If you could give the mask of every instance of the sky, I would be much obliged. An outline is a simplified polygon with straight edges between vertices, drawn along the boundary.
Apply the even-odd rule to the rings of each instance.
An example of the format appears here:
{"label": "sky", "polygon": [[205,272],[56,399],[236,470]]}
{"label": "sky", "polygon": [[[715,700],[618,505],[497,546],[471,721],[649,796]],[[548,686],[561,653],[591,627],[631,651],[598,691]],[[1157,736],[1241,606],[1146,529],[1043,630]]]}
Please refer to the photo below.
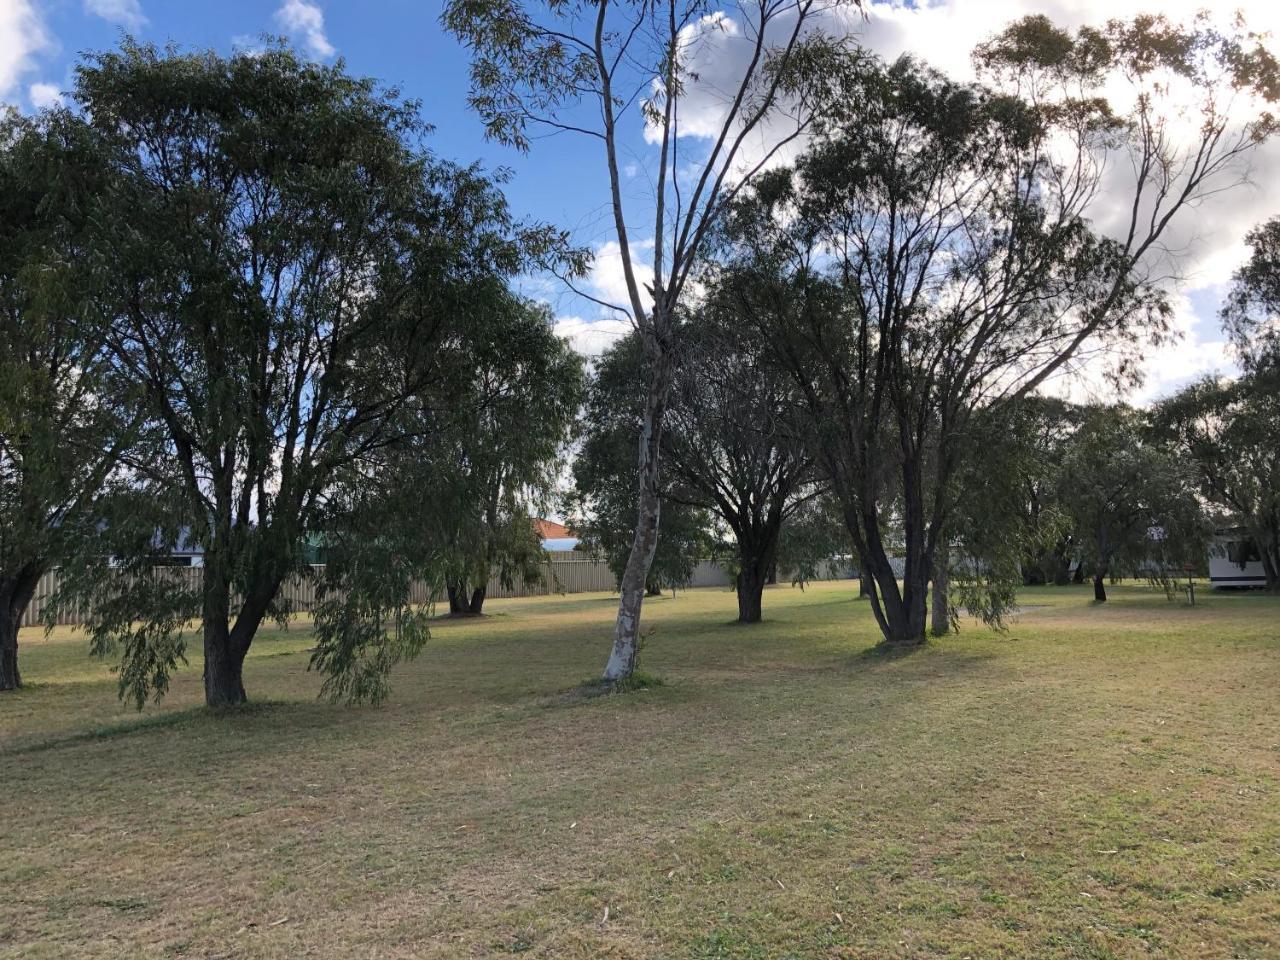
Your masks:
{"label": "sky", "polygon": [[[28,111],[54,103],[72,85],[74,65],[83,52],[113,47],[126,31],[143,40],[228,52],[260,43],[264,35],[283,36],[306,56],[326,63],[342,58],[351,72],[375,77],[421,103],[424,118],[436,128],[429,145],[442,157],[511,171],[507,195],[516,214],[569,229],[577,242],[596,250],[596,262],[586,286],[601,299],[620,300],[621,262],[611,238],[607,182],[598,145],[569,135],[539,139],[527,155],[485,140],[481,123],[467,106],[468,59],[465,51],[438,27],[439,4],[417,0],[47,0],[0,0],[0,101]],[[1231,272],[1244,258],[1243,236],[1251,226],[1280,213],[1279,147],[1258,157],[1253,184],[1203,205],[1186,227],[1185,283],[1174,299],[1180,340],[1147,356],[1145,385],[1127,398],[1143,404],[1205,373],[1232,369],[1216,314]],[[969,75],[969,50],[1009,21],[1028,13],[1044,13],[1069,28],[1155,9],[1177,20],[1191,17],[1204,0],[1024,0],[935,0],[927,3],[874,2],[866,19],[849,18],[842,28],[855,30],[865,45],[888,57],[908,51],[961,79]],[[552,304],[559,330],[585,353],[596,354],[627,328],[625,322],[548,281],[536,281],[529,290]],[[653,151],[637,116],[623,143],[624,170],[639,171]],[[1280,3],[1271,0],[1237,3],[1252,28],[1280,32]],[[716,66],[732,69],[734,50],[716,51]],[[1115,399],[1104,386],[1094,386],[1095,399]],[[637,175],[633,198],[643,192]]]}

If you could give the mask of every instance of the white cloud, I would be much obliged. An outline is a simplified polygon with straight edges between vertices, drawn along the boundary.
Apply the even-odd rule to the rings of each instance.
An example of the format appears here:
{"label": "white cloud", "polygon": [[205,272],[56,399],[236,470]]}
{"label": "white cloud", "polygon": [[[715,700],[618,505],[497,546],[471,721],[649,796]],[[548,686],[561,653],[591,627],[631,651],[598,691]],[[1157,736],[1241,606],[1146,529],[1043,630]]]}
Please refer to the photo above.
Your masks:
{"label": "white cloud", "polygon": [[597,357],[616,342],[630,332],[632,327],[628,320],[621,318],[607,318],[590,320],[577,316],[558,317],[555,322],[554,330],[557,335],[568,340],[573,348],[579,353],[589,357]]}
{"label": "white cloud", "polygon": [[37,109],[44,109],[59,106],[65,101],[60,88],[57,84],[42,82],[37,82],[30,85],[28,92],[28,97],[33,107]]}
{"label": "white cloud", "polygon": [[301,0],[285,0],[275,14],[275,21],[294,41],[300,43],[308,54],[317,59],[326,59],[336,54],[336,49],[327,38],[324,27],[324,13],[318,4]]}
{"label": "white cloud", "polygon": [[[595,250],[589,277],[590,293],[602,300],[630,312],[630,299],[625,277],[620,245],[615,241],[610,241]],[[652,306],[651,286],[653,281],[652,266],[634,258],[637,249],[652,253],[653,241],[649,240],[639,244],[633,243],[632,264],[636,281],[639,285],[641,300],[646,310]]]}
{"label": "white cloud", "polygon": [[38,15],[29,0],[0,0],[0,100],[8,98],[23,75],[32,69],[35,56],[50,46],[51,41]]}
{"label": "white cloud", "polygon": [[130,30],[138,30],[148,22],[142,10],[139,0],[84,0],[84,8],[86,12]]}
{"label": "white cloud", "polygon": [[1045,383],[1043,392],[1078,402],[1109,403],[1121,400],[1143,406],[1170,395],[1196,379],[1212,373],[1235,375],[1239,372],[1229,347],[1215,319],[1199,318],[1188,296],[1180,294],[1171,297],[1173,316],[1171,326],[1172,337],[1158,346],[1147,348],[1137,361],[1137,368],[1142,374],[1142,383],[1138,388],[1122,396],[1104,374],[1109,366],[1106,357],[1094,355]]}
{"label": "white cloud", "polygon": [[[880,0],[871,4],[866,17],[847,8],[832,8],[817,25],[834,34],[855,34],[863,45],[890,60],[906,52],[960,80],[974,79],[971,50],[1009,23],[1029,14],[1044,14],[1061,27],[1072,29],[1157,11],[1175,22],[1188,23],[1207,6],[1204,0],[1164,0],[1154,5],[1148,0],[1006,0],[998,4],[985,0]],[[1202,292],[1226,281],[1244,258],[1243,236],[1255,225],[1280,213],[1280,179],[1270,174],[1280,165],[1280,142],[1272,142],[1254,154],[1251,183],[1210,196],[1175,219],[1164,239],[1185,293]],[[696,77],[681,98],[680,121],[683,135],[702,139],[720,129],[728,102],[725,95],[744,67],[750,46],[740,30],[717,13],[688,28],[682,38],[688,68]],[[1199,317],[1184,297],[1178,305],[1194,323],[1180,342],[1158,350],[1147,359],[1148,381],[1136,399],[1153,397],[1226,361],[1216,318],[1201,296]],[[1272,0],[1239,0],[1213,9],[1211,18],[1227,27],[1239,9],[1249,29],[1270,34],[1273,51],[1280,42],[1280,3]],[[1111,166],[1094,210],[1100,231],[1115,232],[1128,204],[1108,200],[1132,195],[1125,163]],[[766,131],[755,144],[747,144],[748,153],[759,157],[770,141]],[[656,131],[645,129],[645,140],[653,144]],[[780,21],[775,27],[781,35],[790,25]]]}

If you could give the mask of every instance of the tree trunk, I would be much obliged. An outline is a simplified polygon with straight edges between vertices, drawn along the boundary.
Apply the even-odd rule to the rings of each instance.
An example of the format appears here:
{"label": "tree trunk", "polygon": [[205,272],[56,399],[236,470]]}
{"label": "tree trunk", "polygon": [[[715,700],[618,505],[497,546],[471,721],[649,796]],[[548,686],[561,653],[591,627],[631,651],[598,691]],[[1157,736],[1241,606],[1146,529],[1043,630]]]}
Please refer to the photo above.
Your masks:
{"label": "tree trunk", "polygon": [[243,616],[237,619],[234,642],[230,623],[230,604],[231,584],[220,557],[210,550],[205,559],[202,612],[203,620],[204,687],[207,707],[219,709],[243,703],[247,700],[242,678],[243,661],[248,647],[241,622]]}
{"label": "tree trunk", "polygon": [[242,677],[244,654],[233,649],[230,640],[230,632],[224,622],[220,624],[206,620],[204,627],[204,683],[207,706],[218,709],[241,704],[247,701]]}
{"label": "tree trunk", "polygon": [[0,691],[18,690],[22,685],[18,661],[18,634],[23,616],[33,596],[43,569],[30,564],[15,575],[0,578]]}
{"label": "tree trunk", "polygon": [[738,604],[738,623],[758,623],[762,616],[762,596],[767,575],[762,575],[758,563],[742,564],[736,579],[736,589]]}
{"label": "tree trunk", "polygon": [[1102,572],[1098,572],[1093,576],[1094,598],[1095,602],[1106,602],[1107,598],[1105,583],[1105,576]]}
{"label": "tree trunk", "polygon": [[612,648],[603,675],[603,680],[615,682],[628,678],[634,673],[638,649],[641,611],[649,573],[657,547],[660,516],[659,459],[661,436],[672,375],[672,360],[663,347],[658,346],[646,400],[638,447],[638,475],[637,520],[632,545],[620,585],[620,602],[613,635]]}
{"label": "tree trunk", "polygon": [[1078,584],[1082,584],[1085,578],[1084,567],[1084,563],[1078,563],[1075,571],[1071,578],[1073,583]]}
{"label": "tree trunk", "polygon": [[648,597],[661,597],[663,594],[663,588],[657,581],[651,581],[647,583],[645,594]]}
{"label": "tree trunk", "polygon": [[951,627],[951,623],[949,599],[949,573],[945,559],[940,557],[935,563],[935,569],[933,579],[932,602],[932,618],[931,629],[934,636],[940,637],[949,634]]}
{"label": "tree trunk", "polygon": [[483,607],[487,594],[487,584],[476,588],[472,593],[467,609],[468,613],[473,616],[481,616]]}
{"label": "tree trunk", "polygon": [[1051,556],[1051,561],[1053,565],[1053,583],[1057,586],[1067,586],[1070,582],[1071,574],[1069,557],[1055,551]]}
{"label": "tree trunk", "polygon": [[1280,593],[1280,550],[1273,551],[1267,547],[1260,545],[1260,556],[1264,572],[1266,590],[1272,593]]}
{"label": "tree trunk", "polygon": [[466,582],[446,584],[449,607],[450,616],[463,616],[470,612],[467,596]]}
{"label": "tree trunk", "polygon": [[928,610],[927,600],[932,561],[927,555],[922,528],[918,519],[922,511],[918,503],[908,513],[905,561],[903,579],[900,587],[891,560],[884,548],[879,518],[869,497],[855,513],[846,506],[845,522],[853,538],[866,574],[874,583],[870,595],[872,610],[886,645],[900,647],[916,646],[924,642]]}
{"label": "tree trunk", "polygon": [[867,570],[865,564],[860,564],[858,579],[859,579],[859,586],[858,599],[870,599],[873,589],[873,580],[870,574]]}

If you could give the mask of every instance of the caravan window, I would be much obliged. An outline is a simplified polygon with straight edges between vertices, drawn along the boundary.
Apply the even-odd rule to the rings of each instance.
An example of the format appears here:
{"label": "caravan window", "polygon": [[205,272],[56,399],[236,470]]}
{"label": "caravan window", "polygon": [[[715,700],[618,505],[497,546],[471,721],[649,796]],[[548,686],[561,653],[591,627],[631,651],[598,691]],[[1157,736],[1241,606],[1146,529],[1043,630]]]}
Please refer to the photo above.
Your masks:
{"label": "caravan window", "polygon": [[1227,555],[1229,560],[1243,569],[1248,562],[1260,562],[1261,556],[1256,544],[1252,540],[1228,541],[1227,548]]}

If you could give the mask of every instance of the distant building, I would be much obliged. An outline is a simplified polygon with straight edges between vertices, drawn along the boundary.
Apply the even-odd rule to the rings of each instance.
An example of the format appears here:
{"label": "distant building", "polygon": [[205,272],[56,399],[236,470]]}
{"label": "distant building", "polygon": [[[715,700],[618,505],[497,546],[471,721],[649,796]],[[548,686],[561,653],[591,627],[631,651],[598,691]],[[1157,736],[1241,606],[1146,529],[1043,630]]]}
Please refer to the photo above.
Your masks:
{"label": "distant building", "polygon": [[158,531],[153,540],[153,546],[156,551],[151,561],[154,566],[203,567],[204,550],[201,544],[194,541],[189,528],[183,528],[178,534],[176,542],[170,547],[166,547],[162,536]]}
{"label": "distant building", "polygon": [[532,521],[536,532],[542,542],[543,549],[550,552],[575,550],[581,539],[576,536],[564,525],[555,521],[535,517]]}
{"label": "distant building", "polygon": [[1238,588],[1265,587],[1266,579],[1258,547],[1242,527],[1218,529],[1215,533],[1210,551],[1209,563],[1210,583],[1215,588]]}

